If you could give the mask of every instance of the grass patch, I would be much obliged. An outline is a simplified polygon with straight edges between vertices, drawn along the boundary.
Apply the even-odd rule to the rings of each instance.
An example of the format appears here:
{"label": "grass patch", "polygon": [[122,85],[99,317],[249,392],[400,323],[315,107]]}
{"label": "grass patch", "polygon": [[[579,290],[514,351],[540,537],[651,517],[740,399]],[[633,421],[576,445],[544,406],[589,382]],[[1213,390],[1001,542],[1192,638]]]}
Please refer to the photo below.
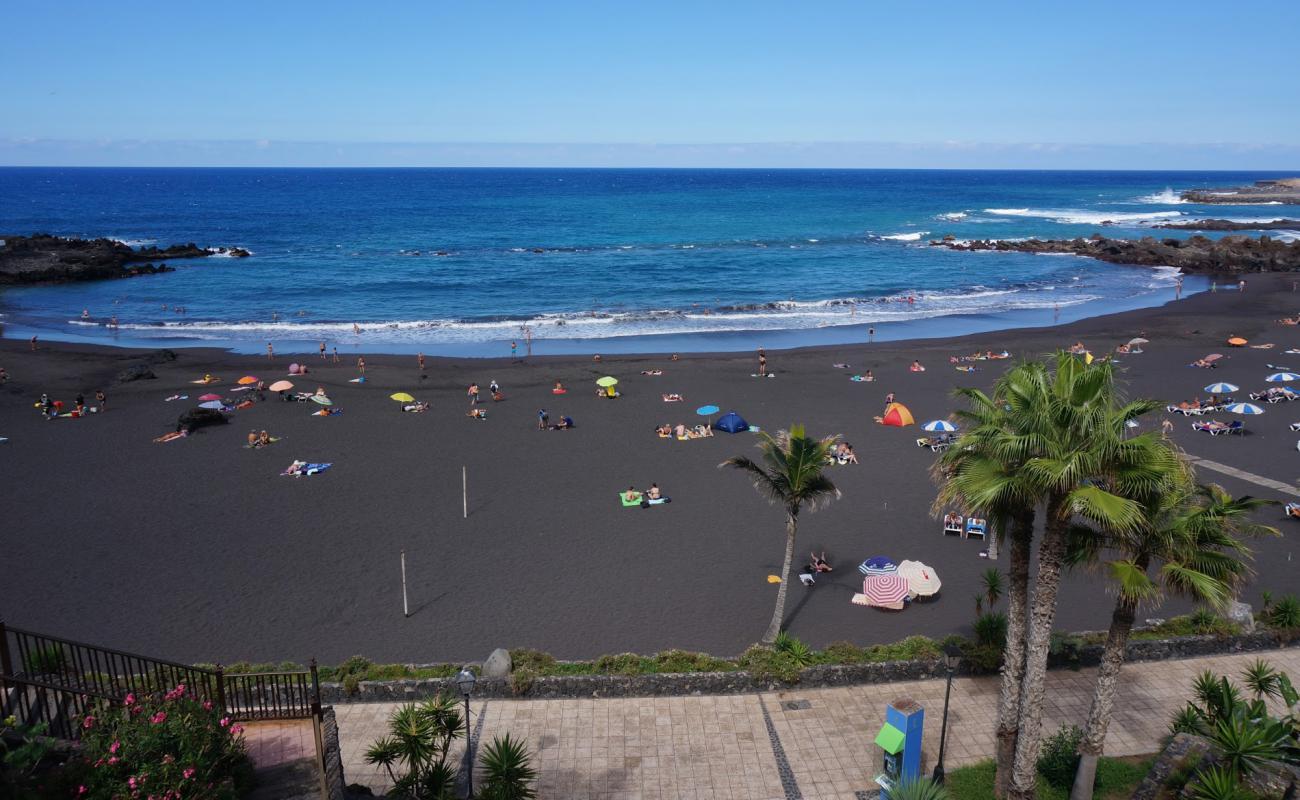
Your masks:
{"label": "grass patch", "polygon": [[[1095,795],[1095,800],[1126,800],[1148,772],[1154,760],[1154,755],[1118,758],[1102,757],[1098,763],[1097,782],[1101,788]],[[994,761],[990,759],[946,772],[945,784],[954,800],[994,800],[993,789],[995,769]],[[1069,788],[1059,789],[1051,786],[1040,777],[1037,788],[1037,797],[1041,800],[1068,800]]]}

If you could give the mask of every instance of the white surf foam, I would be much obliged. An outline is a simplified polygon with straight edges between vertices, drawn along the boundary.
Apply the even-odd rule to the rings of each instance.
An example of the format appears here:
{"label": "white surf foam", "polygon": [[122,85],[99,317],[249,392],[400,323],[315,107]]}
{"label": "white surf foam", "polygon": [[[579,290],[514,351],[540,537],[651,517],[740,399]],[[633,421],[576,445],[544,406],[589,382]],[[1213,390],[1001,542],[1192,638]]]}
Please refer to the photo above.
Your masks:
{"label": "white surf foam", "polygon": [[965,219],[969,216],[967,212],[963,211],[955,212],[942,213],[935,215],[935,219],[947,221],[959,221]]}
{"label": "white surf foam", "polygon": [[1092,211],[1073,209],[994,208],[986,208],[986,213],[1002,216],[1048,219],[1056,223],[1067,224],[1099,225],[1105,223],[1139,225],[1185,216],[1182,211],[1158,211],[1138,213],[1122,212]]}
{"label": "white surf foam", "polygon": [[878,236],[877,238],[886,240],[899,241],[919,241],[923,236],[928,234],[928,231],[918,231],[916,232],[902,233]]}
{"label": "white surf foam", "polygon": [[1170,205],[1168,204],[1183,204],[1187,202],[1176,192],[1168,187],[1162,191],[1138,197],[1135,201],[1141,203]]}

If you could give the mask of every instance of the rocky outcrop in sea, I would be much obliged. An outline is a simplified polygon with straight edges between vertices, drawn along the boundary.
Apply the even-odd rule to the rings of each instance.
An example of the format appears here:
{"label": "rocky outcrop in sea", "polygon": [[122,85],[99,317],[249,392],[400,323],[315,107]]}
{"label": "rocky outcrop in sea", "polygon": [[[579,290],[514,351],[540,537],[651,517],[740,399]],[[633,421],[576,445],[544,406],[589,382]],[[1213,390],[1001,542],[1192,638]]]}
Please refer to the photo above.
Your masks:
{"label": "rocky outcrop in sea", "polygon": [[1144,237],[1137,240],[1108,238],[1095,233],[1092,237],[1067,240],[986,240],[960,241],[951,237],[930,241],[931,245],[961,251],[991,251],[1078,255],[1118,264],[1177,267],[1185,273],[1212,274],[1300,270],[1300,242],[1287,243],[1267,237],[1226,236],[1216,240],[1197,235],[1186,239]]}
{"label": "rocky outcrop in sea", "polygon": [[1155,224],[1153,228],[1180,230],[1195,230],[1220,232],[1239,231],[1277,230],[1300,230],[1300,220],[1291,219],[1245,222],[1221,219],[1206,219],[1193,221]]}
{"label": "rocky outcrop in sea", "polygon": [[1300,178],[1285,178],[1272,180],[1258,181],[1251,185],[1219,189],[1194,189],[1181,192],[1181,198],[1185,201],[1202,204],[1244,205],[1263,204],[1300,204]]}
{"label": "rocky outcrop in sea", "polygon": [[164,263],[155,264],[151,262],[185,258],[200,258],[219,254],[234,257],[246,257],[252,254],[241,248],[202,248],[193,243],[174,245],[165,248],[151,247],[135,249],[119,241],[103,238],[91,240],[34,234],[30,236],[0,235],[0,284],[54,283],[127,277],[174,271]]}

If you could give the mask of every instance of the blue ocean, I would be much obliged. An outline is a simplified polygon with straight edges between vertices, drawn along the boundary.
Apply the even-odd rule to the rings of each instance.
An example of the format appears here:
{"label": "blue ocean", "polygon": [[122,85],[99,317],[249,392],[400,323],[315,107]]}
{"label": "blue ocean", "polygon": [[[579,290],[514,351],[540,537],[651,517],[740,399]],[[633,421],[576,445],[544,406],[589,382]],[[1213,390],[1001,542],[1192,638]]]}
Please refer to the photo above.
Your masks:
{"label": "blue ocean", "polygon": [[[132,345],[204,345],[259,352],[269,340],[281,351],[313,351],[321,339],[352,351],[504,356],[513,340],[537,353],[728,350],[862,341],[932,336],[1059,322],[1172,300],[1176,271],[1110,265],[1070,256],[954,252],[928,246],[929,240],[1037,237],[1181,235],[1152,225],[1195,218],[1276,219],[1277,208],[1192,205],[1178,201],[1179,189],[1233,185],[1276,176],[1262,173],[823,170],[408,169],[113,169],[5,168],[0,170],[0,234],[48,233],[118,239],[133,245],[185,243],[249,249],[253,257],[174,260],[175,273],[121,280],[0,290],[5,335]],[[1188,278],[1185,294],[1205,288],[1203,279]]]}

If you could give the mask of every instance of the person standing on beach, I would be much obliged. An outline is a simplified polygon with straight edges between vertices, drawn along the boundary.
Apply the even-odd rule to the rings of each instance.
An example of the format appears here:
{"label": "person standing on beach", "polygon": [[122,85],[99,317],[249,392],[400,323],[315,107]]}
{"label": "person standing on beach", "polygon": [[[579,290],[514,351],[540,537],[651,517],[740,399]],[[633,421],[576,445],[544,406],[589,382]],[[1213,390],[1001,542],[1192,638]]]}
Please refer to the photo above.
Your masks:
{"label": "person standing on beach", "polygon": [[875,332],[873,327],[869,327],[868,331],[869,341],[873,341]]}
{"label": "person standing on beach", "polygon": [[1183,283],[1181,275],[1176,279],[1175,286],[1175,299],[1177,300],[1181,299],[1182,283]]}
{"label": "person standing on beach", "polygon": [[476,382],[472,382],[467,389],[467,396],[469,403],[472,407],[479,403],[479,387]]}
{"label": "person standing on beach", "polygon": [[1238,284],[1238,288],[1239,292],[1244,292],[1246,288],[1246,280],[1241,279]]}
{"label": "person standing on beach", "polygon": [[360,374],[364,377],[365,371],[365,362],[364,357],[358,357],[357,363],[357,367]]}
{"label": "person standing on beach", "polygon": [[326,344],[324,340],[319,343],[319,352],[321,360],[326,360],[327,357],[326,352]]}
{"label": "person standing on beach", "polygon": [[548,425],[548,415],[545,409],[540,409],[538,413],[538,430],[546,430]]}
{"label": "person standing on beach", "polygon": [[758,370],[758,375],[763,378],[767,373],[767,360],[764,349],[760,347],[758,350],[758,361],[759,365]]}
{"label": "person standing on beach", "polygon": [[517,350],[518,348],[517,341],[511,341],[511,352],[512,360],[517,360]]}
{"label": "person standing on beach", "polygon": [[99,413],[102,413],[106,411],[106,395],[102,389],[95,391],[95,396]]}
{"label": "person standing on beach", "polygon": [[267,345],[267,352],[268,360],[273,360],[274,352],[272,343],[268,342]]}
{"label": "person standing on beach", "polygon": [[426,369],[426,363],[424,354],[420,351],[417,355],[417,360],[419,369],[421,373],[424,373]]}
{"label": "person standing on beach", "polygon": [[38,340],[37,336],[33,335],[30,340],[30,347],[31,351],[35,352],[38,348],[37,344]]}
{"label": "person standing on beach", "polygon": [[340,363],[340,359],[337,350],[337,346],[333,346],[333,363]]}

